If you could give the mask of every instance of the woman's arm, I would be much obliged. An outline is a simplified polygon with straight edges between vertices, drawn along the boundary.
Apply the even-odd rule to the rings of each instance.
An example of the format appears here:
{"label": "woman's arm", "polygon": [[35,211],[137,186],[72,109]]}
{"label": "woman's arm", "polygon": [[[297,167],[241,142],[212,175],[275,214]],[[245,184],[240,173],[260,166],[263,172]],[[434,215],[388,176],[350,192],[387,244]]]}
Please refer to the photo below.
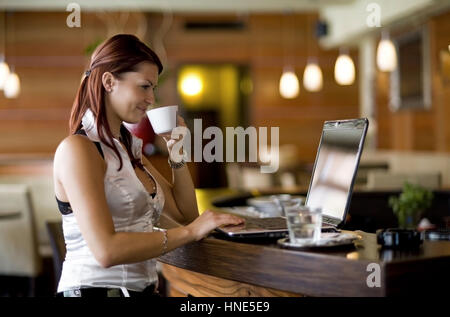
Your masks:
{"label": "woman's arm", "polygon": [[187,223],[189,223],[199,216],[198,206],[197,203],[194,185],[188,168],[187,163],[182,167],[177,169],[172,169],[172,192],[177,206],[180,211],[183,215]]}
{"label": "woman's arm", "polygon": [[160,232],[116,232],[106,199],[104,185],[104,180],[106,165],[92,142],[83,136],[74,135],[65,139],[58,148],[55,154],[54,165],[54,171],[56,175],[56,180],[61,183],[72,208],[82,235],[94,256],[103,267],[109,267],[115,265],[138,262],[159,256],[164,250],[168,251],[190,242],[202,239],[212,230],[218,226],[226,224],[238,224],[242,222],[240,218],[230,215],[216,213],[208,211],[187,226],[178,227],[167,231],[168,238],[166,248],[164,248],[164,234]]}
{"label": "woman's arm", "polygon": [[[186,164],[180,168],[172,169],[172,182],[170,183],[162,176],[157,171],[147,159],[143,156],[143,162],[145,166],[149,168],[156,177],[163,189],[166,198],[166,202],[164,212],[168,214],[172,218],[178,222],[185,224],[189,223],[196,219],[199,215],[194,186],[189,170]],[[176,143],[182,144],[183,140],[183,136],[179,139],[172,139],[171,133],[160,135],[166,142],[170,158],[172,153],[172,149]],[[180,116],[177,117],[177,126],[187,128],[183,118]],[[179,155],[182,156],[183,151],[181,146]]]}

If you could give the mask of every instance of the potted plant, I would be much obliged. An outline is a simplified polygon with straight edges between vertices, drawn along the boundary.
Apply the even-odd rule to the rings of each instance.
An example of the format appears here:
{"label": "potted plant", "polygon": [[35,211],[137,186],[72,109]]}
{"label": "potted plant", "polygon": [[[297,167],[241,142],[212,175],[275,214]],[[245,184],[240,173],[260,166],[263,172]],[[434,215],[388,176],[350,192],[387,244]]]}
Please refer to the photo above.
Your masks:
{"label": "potted plant", "polygon": [[397,218],[399,227],[407,229],[416,229],[422,215],[425,210],[430,207],[433,199],[433,194],[430,190],[426,189],[421,186],[408,183],[404,183],[402,193],[398,196],[393,196],[389,197],[389,205],[393,210],[394,213]]}

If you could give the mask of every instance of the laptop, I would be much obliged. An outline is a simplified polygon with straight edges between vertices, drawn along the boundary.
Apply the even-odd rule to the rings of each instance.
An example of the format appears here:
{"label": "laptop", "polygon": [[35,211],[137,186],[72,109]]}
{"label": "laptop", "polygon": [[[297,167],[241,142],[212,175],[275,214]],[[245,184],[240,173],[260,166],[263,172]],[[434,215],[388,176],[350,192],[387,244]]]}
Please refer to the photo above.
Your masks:
{"label": "laptop", "polygon": [[[338,228],[344,226],[346,217],[350,204],[352,192],[369,123],[367,118],[357,119],[329,121],[324,122],[323,128],[306,199],[305,205],[314,208],[320,208],[322,212],[322,232],[339,232]],[[246,220],[244,224],[218,227],[216,231],[231,238],[277,238],[286,236],[288,231],[285,217],[258,218],[252,217],[242,217]]]}

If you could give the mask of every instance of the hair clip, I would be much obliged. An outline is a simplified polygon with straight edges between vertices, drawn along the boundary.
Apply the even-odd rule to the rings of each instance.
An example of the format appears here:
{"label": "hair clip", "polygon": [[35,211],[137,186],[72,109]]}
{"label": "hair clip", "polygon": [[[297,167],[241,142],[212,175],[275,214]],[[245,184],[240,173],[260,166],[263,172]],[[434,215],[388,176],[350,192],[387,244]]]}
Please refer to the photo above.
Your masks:
{"label": "hair clip", "polygon": [[85,76],[87,77],[91,74],[91,70],[90,69],[85,72]]}

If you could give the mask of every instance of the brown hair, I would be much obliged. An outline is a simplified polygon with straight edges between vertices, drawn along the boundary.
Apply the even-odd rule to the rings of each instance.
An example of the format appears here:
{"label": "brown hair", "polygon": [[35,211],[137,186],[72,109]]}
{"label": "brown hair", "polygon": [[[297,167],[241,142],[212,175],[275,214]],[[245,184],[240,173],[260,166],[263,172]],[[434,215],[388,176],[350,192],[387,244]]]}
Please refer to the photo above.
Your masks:
{"label": "brown hair", "polygon": [[[120,78],[121,74],[127,72],[136,71],[139,63],[144,62],[149,62],[157,66],[159,75],[162,72],[163,66],[158,56],[147,46],[134,35],[124,34],[118,34],[108,39],[97,47],[92,55],[89,69],[86,74],[81,83],[72,107],[69,126],[71,134],[75,134],[81,127],[82,118],[88,108],[92,111],[96,120],[97,130],[100,140],[107,146],[111,148],[118,157],[120,161],[119,171],[122,167],[123,163],[117,148],[112,140],[113,138],[111,130],[106,117],[105,102],[105,90],[102,83],[102,76],[104,72],[110,72],[116,77]],[[122,125],[120,129],[121,136],[128,153],[133,166],[139,165],[140,161],[133,156],[131,149],[132,138],[129,131]]]}

